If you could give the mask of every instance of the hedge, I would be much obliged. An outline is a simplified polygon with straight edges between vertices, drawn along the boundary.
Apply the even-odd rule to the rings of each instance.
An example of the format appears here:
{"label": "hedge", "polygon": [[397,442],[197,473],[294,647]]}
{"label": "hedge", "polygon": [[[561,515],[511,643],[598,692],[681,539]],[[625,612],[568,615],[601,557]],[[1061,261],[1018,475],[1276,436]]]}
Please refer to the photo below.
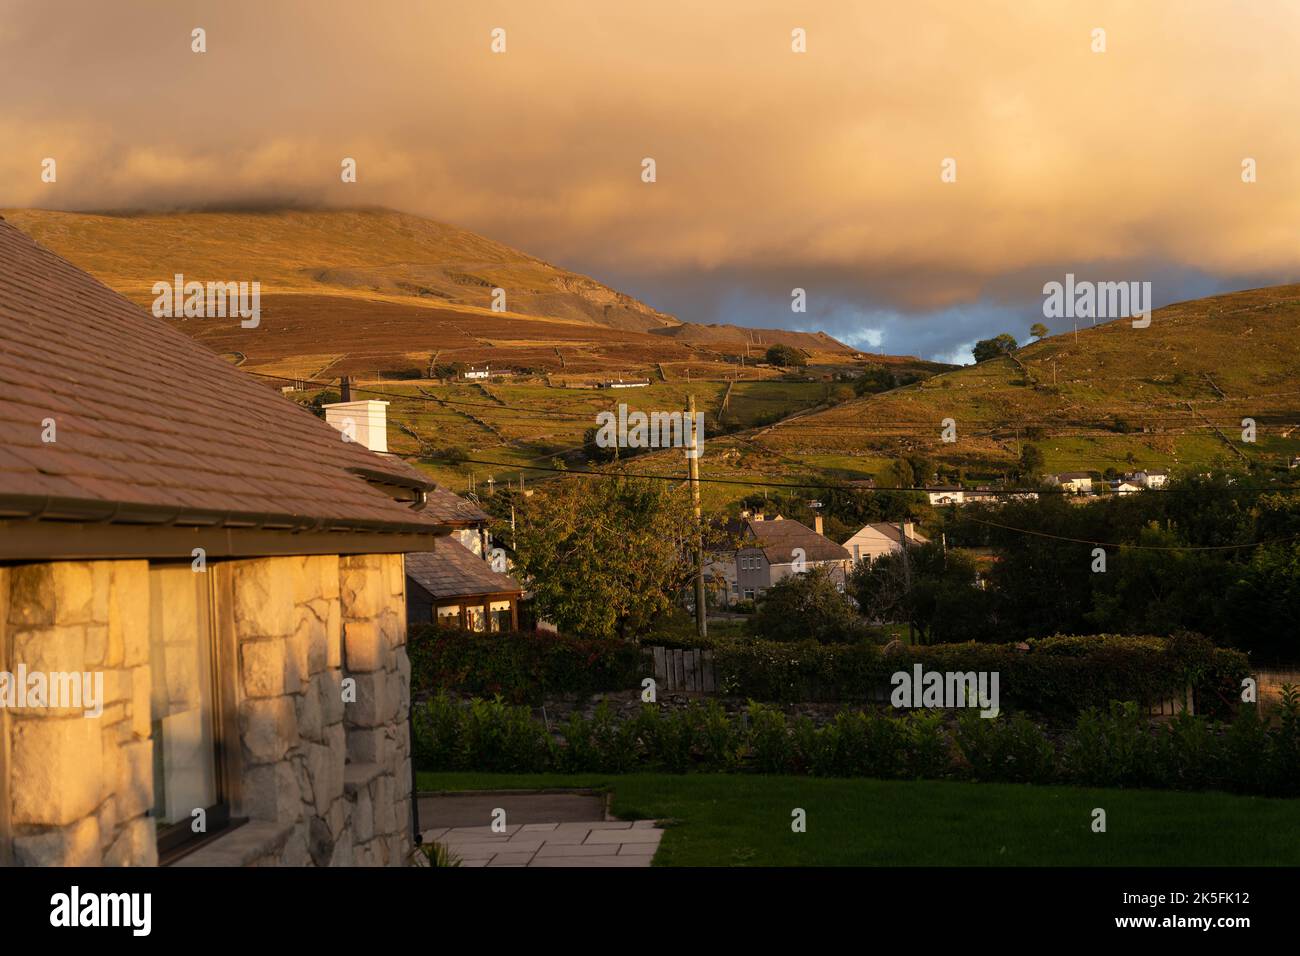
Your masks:
{"label": "hedge", "polygon": [[636,645],[608,639],[583,639],[541,632],[478,633],[427,625],[412,629],[408,640],[412,693],[417,694],[446,689],[474,695],[500,696],[513,703],[539,704],[546,694],[586,694],[639,687],[644,674],[641,651]]}
{"label": "hedge", "polygon": [[[715,677],[721,695],[767,702],[864,702],[891,688],[890,676],[919,664],[928,672],[998,672],[1000,706],[1069,721],[1089,707],[1105,707],[1114,699],[1150,706],[1181,697],[1192,687],[1197,712],[1222,717],[1235,711],[1249,666],[1242,652],[1215,648],[1205,637],[1185,633],[1169,638],[1117,635],[1057,636],[1028,642],[1026,651],[1014,645],[971,643],[898,648],[889,652],[873,644],[844,645],[719,639],[712,652]],[[412,665],[412,690],[417,694],[445,689],[473,695],[500,696],[512,703],[540,704],[546,695],[635,690],[653,670],[635,643],[531,632],[475,633],[424,625],[412,631],[408,647]]]}
{"label": "hedge", "polygon": [[715,700],[666,714],[654,705],[643,705],[635,716],[619,720],[603,702],[590,719],[576,713],[554,730],[532,716],[529,708],[478,699],[465,704],[441,693],[414,709],[414,755],[421,769],[529,773],[625,773],[639,770],[745,772],[910,779],[949,778],[1028,783],[1070,783],[1084,786],[1210,789],[1275,796],[1300,796],[1300,691],[1287,690],[1279,723],[1273,727],[1259,715],[1257,705],[1245,705],[1230,725],[1184,713],[1170,721],[1153,725],[1134,704],[1114,702],[1106,709],[1086,709],[1068,731],[1051,735],[1023,715],[983,718],[968,708],[950,726],[937,711],[915,711],[901,717],[844,710],[831,722],[818,727],[806,716],[790,720],[775,707],[752,703],[746,712],[733,718]]}
{"label": "hedge", "polygon": [[891,687],[890,676],[919,664],[928,672],[998,672],[1001,706],[1069,719],[1089,707],[1106,707],[1111,700],[1133,701],[1145,706],[1183,697],[1189,685],[1194,691],[1197,712],[1222,715],[1232,712],[1240,698],[1241,680],[1250,673],[1244,653],[1214,647],[1208,639],[1191,633],[1167,638],[1117,635],[1057,636],[1028,642],[1025,646],[973,643],[904,647],[888,653],[873,644],[825,645],[810,641],[796,644],[762,641],[734,642],[714,648],[715,677],[722,695],[765,701],[864,701]]}

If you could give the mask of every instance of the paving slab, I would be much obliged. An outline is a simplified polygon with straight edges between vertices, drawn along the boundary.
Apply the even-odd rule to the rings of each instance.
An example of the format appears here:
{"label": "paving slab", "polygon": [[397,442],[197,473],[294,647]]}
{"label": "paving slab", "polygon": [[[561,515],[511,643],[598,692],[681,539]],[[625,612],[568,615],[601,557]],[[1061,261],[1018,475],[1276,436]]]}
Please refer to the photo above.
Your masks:
{"label": "paving slab", "polygon": [[517,792],[493,794],[419,794],[417,800],[420,830],[440,828],[487,827],[493,822],[495,809],[504,809],[508,825],[559,824],[572,821],[603,821],[605,814],[605,797],[601,794],[561,792]]}

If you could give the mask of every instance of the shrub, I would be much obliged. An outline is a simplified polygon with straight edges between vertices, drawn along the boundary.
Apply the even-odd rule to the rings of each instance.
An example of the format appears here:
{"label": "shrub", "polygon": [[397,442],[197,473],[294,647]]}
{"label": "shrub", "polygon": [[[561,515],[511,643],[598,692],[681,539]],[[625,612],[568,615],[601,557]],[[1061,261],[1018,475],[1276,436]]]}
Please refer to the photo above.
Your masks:
{"label": "shrub", "polygon": [[874,644],[826,645],[811,641],[788,643],[767,641],[719,642],[714,651],[715,675],[722,694],[772,702],[816,700],[854,702],[875,699],[890,689],[890,676],[920,663],[927,672],[998,672],[1001,704],[1059,720],[1071,720],[1088,707],[1106,708],[1112,700],[1132,701],[1144,707],[1182,696],[1192,686],[1198,706],[1216,715],[1229,712],[1236,699],[1230,692],[1249,673],[1246,659],[1240,652],[1212,647],[1205,639],[1191,634],[1172,638],[1094,635],[1083,637],[1055,637],[1029,642],[1027,652],[1011,645],[972,643],[910,647],[888,654]]}
{"label": "shrub", "polygon": [[938,778],[962,773],[977,780],[1034,783],[1065,781],[1085,786],[1217,789],[1284,797],[1300,795],[1300,691],[1287,689],[1277,725],[1270,726],[1253,706],[1244,708],[1230,726],[1185,713],[1169,723],[1153,725],[1134,704],[1114,702],[1106,709],[1088,709],[1063,736],[1060,752],[1040,727],[1022,715],[982,719],[975,710],[963,710],[956,720],[955,747],[949,744],[941,711],[917,711],[901,717],[847,710],[820,728],[807,715],[790,722],[776,709],[755,702],[738,718],[729,715],[715,702],[665,714],[651,705],[623,720],[602,704],[589,719],[575,713],[553,734],[525,708],[490,699],[460,703],[441,693],[416,709],[414,752],[421,768],[436,770],[627,773],[638,769],[735,771],[888,778]]}
{"label": "shrub", "polygon": [[414,694],[448,690],[477,695],[500,695],[510,703],[540,703],[546,694],[589,694],[600,691],[620,690],[638,686],[645,670],[640,649],[633,644],[609,639],[582,639],[539,632],[474,633],[429,625],[414,628],[407,643],[412,669],[411,683]]}
{"label": "shrub", "polygon": [[982,718],[974,710],[965,710],[958,717],[957,745],[969,765],[972,776],[977,780],[1015,782],[1047,782],[1055,776],[1056,753],[1052,744],[1037,725],[1023,716]]}

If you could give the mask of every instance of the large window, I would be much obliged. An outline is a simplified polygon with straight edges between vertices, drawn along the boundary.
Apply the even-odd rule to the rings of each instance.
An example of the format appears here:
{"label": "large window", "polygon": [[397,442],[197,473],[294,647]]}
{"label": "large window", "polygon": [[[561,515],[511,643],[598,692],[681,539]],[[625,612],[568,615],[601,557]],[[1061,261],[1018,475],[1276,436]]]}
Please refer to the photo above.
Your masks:
{"label": "large window", "polygon": [[459,628],[461,624],[461,615],[459,605],[439,606],[436,611],[437,622],[439,625],[454,628]]}
{"label": "large window", "polygon": [[198,840],[225,827],[229,822],[220,757],[220,705],[214,607],[213,571],[195,572],[189,563],[150,566],[150,660],[152,676],[151,706],[154,771],[154,808],[161,859],[188,842]]}

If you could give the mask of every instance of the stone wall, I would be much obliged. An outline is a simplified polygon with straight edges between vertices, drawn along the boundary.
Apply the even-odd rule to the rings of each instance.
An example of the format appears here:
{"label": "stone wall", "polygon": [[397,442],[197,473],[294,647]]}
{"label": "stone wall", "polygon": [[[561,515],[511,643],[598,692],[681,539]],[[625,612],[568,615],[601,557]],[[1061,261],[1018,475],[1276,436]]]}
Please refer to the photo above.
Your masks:
{"label": "stone wall", "polygon": [[[410,852],[409,678],[402,555],[266,557],[209,564],[207,573],[218,576],[217,640],[228,642],[230,667],[221,679],[233,685],[239,740],[232,812],[251,821],[182,859],[184,865],[402,865]],[[0,712],[0,777],[0,859],[19,864],[151,865],[156,862],[154,823],[146,814],[153,803],[149,647],[149,575],[146,561],[51,563],[0,568],[0,670],[13,670],[20,659],[32,670],[104,670],[106,707],[98,720],[56,710]]]}
{"label": "stone wall", "polygon": [[95,719],[76,709],[0,709],[0,840],[0,861],[18,865],[153,865],[156,861],[154,823],[147,815],[153,804],[150,700],[148,568],[145,561],[93,561],[0,566],[0,671],[15,672],[22,662],[29,672],[103,672],[103,714]]}

